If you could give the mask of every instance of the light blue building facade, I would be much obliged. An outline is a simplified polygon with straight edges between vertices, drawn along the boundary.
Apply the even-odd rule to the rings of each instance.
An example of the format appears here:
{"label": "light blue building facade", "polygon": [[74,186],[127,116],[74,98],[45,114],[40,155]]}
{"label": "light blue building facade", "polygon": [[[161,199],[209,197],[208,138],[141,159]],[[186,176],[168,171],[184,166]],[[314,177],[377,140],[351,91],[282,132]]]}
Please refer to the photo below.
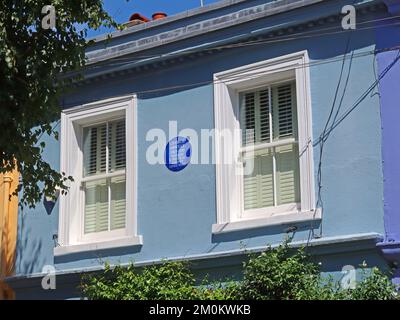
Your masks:
{"label": "light blue building facade", "polygon": [[[397,61],[400,39],[398,2],[378,0],[229,0],[114,33],[111,41],[101,36],[87,53],[89,60],[84,80],[74,86],[61,102],[63,111],[59,122],[54,124],[60,133],[60,141],[45,139],[47,146],[44,156],[54,167],[73,176],[75,180],[67,196],[60,196],[51,211],[40,202],[35,209],[22,209],[19,215],[16,276],[8,279],[18,298],[77,298],[81,273],[100,271],[104,263],[148,265],[166,259],[188,259],[200,274],[208,273],[217,277],[240,275],[241,264],[249,251],[260,251],[268,245],[277,245],[290,235],[295,246],[307,245],[324,272],[332,274],[339,280],[346,265],[357,267],[365,261],[371,267],[389,268],[397,256],[400,229],[396,201],[397,160],[393,138],[397,129],[393,121],[397,115],[400,67]],[[187,137],[191,144],[190,163],[180,171],[172,171],[162,162],[167,142],[177,136]],[[250,134],[255,141],[252,176],[242,175],[248,145],[243,136],[233,134],[228,143],[221,131],[235,132],[241,128],[251,129]],[[57,283],[56,290],[42,290],[41,281],[49,265],[55,268]],[[356,8],[356,29],[344,30],[350,11],[341,12],[347,4]],[[187,161],[187,152],[180,161]]]}

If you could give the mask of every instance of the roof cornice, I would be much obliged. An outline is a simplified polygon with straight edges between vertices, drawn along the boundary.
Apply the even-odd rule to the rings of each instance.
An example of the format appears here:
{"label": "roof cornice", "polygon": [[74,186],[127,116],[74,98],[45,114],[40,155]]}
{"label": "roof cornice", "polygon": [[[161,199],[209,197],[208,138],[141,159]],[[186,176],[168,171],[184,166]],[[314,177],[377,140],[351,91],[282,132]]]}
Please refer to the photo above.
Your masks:
{"label": "roof cornice", "polygon": [[[147,37],[142,38],[121,44],[100,49],[87,53],[88,65],[93,64],[129,54],[157,47],[174,42],[205,34],[209,32],[221,30],[229,27],[282,13],[307,6],[323,2],[328,0],[279,0],[268,3],[250,7],[234,12],[198,22]],[[229,1],[230,5],[243,1]],[[139,31],[134,29],[131,31]]]}
{"label": "roof cornice", "polygon": [[172,23],[176,21],[184,19],[189,18],[227,7],[238,4],[242,3],[249,0],[222,0],[205,6],[192,9],[166,17],[166,18],[156,20],[152,20],[146,23],[135,25],[121,31],[116,31],[109,33],[99,35],[88,39],[88,41],[102,42],[103,41],[108,40],[108,37],[117,38],[129,35],[138,32],[151,29]]}
{"label": "roof cornice", "polygon": [[[124,63],[112,65],[114,60],[110,60],[110,66],[107,60],[103,63],[93,64],[89,66],[90,72],[86,73],[83,80],[75,82],[75,85],[79,86],[91,83],[98,80],[102,81],[109,78],[140,72],[141,74],[159,69],[159,68],[180,63],[186,60],[193,60],[206,55],[214,54],[222,50],[220,46],[257,40],[271,40],[285,36],[296,35],[297,32],[305,32],[316,27],[321,27],[325,24],[329,24],[336,21],[339,22],[342,17],[341,12],[331,11],[314,18],[301,21],[292,21],[283,25],[282,24],[257,30],[253,30],[251,33],[238,35],[231,38],[220,40],[216,43],[211,42],[191,48],[182,49],[148,58],[127,60]],[[386,7],[382,0],[361,0],[361,4],[357,6],[358,10],[362,15],[372,11],[381,10],[386,10]]]}

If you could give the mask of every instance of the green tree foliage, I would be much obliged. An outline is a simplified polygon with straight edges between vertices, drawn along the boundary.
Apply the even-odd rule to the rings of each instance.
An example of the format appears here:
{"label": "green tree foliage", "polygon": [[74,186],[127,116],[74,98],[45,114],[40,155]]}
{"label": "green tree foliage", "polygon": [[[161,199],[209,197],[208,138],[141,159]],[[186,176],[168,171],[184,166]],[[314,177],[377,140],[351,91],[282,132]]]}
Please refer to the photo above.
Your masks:
{"label": "green tree foliage", "polygon": [[[66,190],[66,182],[73,179],[54,170],[42,157],[42,152],[45,146],[44,142],[39,142],[43,134],[47,134],[57,139],[57,133],[52,126],[53,122],[58,120],[60,116],[59,98],[74,78],[70,77],[60,77],[60,75],[78,71],[85,65],[85,50],[88,44],[85,39],[88,28],[95,29],[102,27],[118,27],[104,10],[101,0],[83,0],[79,1],[61,0],[27,0],[23,1],[11,0],[1,0],[0,5],[0,125],[2,129],[0,136],[0,165],[0,173],[10,171],[17,167],[21,174],[21,182],[17,191],[24,190],[20,204],[32,206],[45,195],[53,195],[56,187]],[[42,19],[47,15],[42,13],[42,7],[50,4],[55,7],[56,21],[55,29],[42,29]]]}
{"label": "green tree foliage", "polygon": [[146,267],[140,270],[132,264],[127,267],[123,267],[117,266],[113,268],[106,264],[104,273],[97,276],[84,276],[81,287],[85,297],[94,300],[167,300],[218,299],[225,300],[234,295],[232,294],[233,286],[222,286],[219,284],[212,288],[207,286],[195,286],[195,278],[189,267],[189,264],[185,262],[166,262],[162,264]]}
{"label": "green tree foliage", "polygon": [[303,248],[295,250],[289,247],[288,242],[275,248],[269,248],[264,252],[256,256],[251,257],[248,262],[244,264],[243,279],[240,290],[241,298],[259,300],[388,300],[396,298],[396,290],[389,277],[376,268],[368,270],[366,265],[361,265],[362,275],[362,280],[357,283],[355,289],[346,289],[341,287],[339,282],[333,281],[331,277],[326,278],[321,275],[320,266],[312,260],[310,256],[306,254]]}
{"label": "green tree foliage", "polygon": [[318,265],[301,249],[295,250],[290,248],[286,243],[276,248],[269,248],[261,254],[250,256],[248,262],[244,263],[242,281],[218,281],[210,282],[204,279],[198,284],[194,275],[186,262],[167,262],[138,269],[132,264],[127,267],[117,266],[113,268],[107,265],[104,273],[84,277],[81,285],[83,296],[92,299],[129,300],[189,300],[193,299],[206,300],[234,300],[238,299],[261,300],[388,300],[397,299],[395,288],[388,277],[377,269],[366,270],[362,281],[358,282],[355,289],[342,289],[338,283],[329,278],[322,277]]}
{"label": "green tree foliage", "polygon": [[266,251],[257,256],[253,256],[244,266],[244,277],[241,290],[243,298],[248,299],[275,300],[298,299],[303,299],[312,298],[309,296],[314,294],[314,289],[318,287],[320,274],[317,265],[309,261],[307,255],[301,250],[296,251],[294,254],[290,254],[288,245],[284,245],[274,249],[270,248]]}
{"label": "green tree foliage", "polygon": [[397,294],[394,286],[391,282],[390,279],[377,268],[373,268],[370,274],[366,276],[364,280],[357,285],[355,289],[346,291],[346,298],[356,300],[392,300],[397,298]]}
{"label": "green tree foliage", "polygon": [[182,262],[167,262],[162,264],[145,267],[141,270],[137,268],[132,264],[126,267],[117,266],[113,268],[106,264],[103,275],[83,277],[82,289],[84,295],[90,299],[97,300],[165,300],[220,299],[224,300],[229,298],[232,294],[230,289],[233,286],[223,287],[218,283],[214,288],[204,286],[195,286],[195,278],[189,267],[188,263]]}

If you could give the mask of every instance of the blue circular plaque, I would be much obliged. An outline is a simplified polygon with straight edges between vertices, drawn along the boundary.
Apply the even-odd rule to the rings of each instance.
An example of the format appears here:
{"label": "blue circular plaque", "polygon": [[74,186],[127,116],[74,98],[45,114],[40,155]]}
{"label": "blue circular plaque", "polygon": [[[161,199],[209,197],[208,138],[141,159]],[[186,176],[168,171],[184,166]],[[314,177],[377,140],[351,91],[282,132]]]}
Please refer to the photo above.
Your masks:
{"label": "blue circular plaque", "polygon": [[176,172],[183,170],[190,162],[192,150],[190,149],[192,148],[188,138],[177,136],[169,141],[166,147],[165,152],[165,164],[167,168],[171,171]]}

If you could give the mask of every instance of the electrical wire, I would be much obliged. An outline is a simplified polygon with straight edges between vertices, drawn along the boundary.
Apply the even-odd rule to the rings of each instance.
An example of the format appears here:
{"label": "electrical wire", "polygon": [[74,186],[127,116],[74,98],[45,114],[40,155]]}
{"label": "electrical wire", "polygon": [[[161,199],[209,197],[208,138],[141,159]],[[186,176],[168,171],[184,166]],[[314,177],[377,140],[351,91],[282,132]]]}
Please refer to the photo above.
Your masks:
{"label": "electrical wire", "polygon": [[345,113],[334,123],[332,125],[329,129],[329,131],[321,138],[326,138],[327,134],[328,135],[344,121],[363,101],[376,87],[380,82],[393,67],[400,59],[400,48],[396,57],[382,72],[379,76],[377,80],[374,81],[370,86],[350,108],[345,111]]}
{"label": "electrical wire", "polygon": [[[288,35],[274,37],[274,39],[268,40],[257,40],[231,44],[202,49],[185,50],[184,52],[189,54],[204,51],[215,49],[216,50],[233,48],[250,45],[267,44],[284,41],[295,40],[299,39],[299,36],[308,35],[313,36],[311,37],[322,35],[329,35],[332,33],[319,33],[322,31],[339,29],[339,33],[347,32],[350,30],[345,30],[340,26],[332,26],[334,27],[319,28],[318,30],[314,30],[295,33]],[[374,23],[379,22],[390,20],[397,20],[400,16],[400,15],[383,18],[368,20],[360,22],[357,22],[357,26],[366,24],[374,22]],[[171,55],[171,52],[166,54],[158,54],[152,55],[136,56],[138,59],[155,58]],[[132,61],[132,58],[128,57],[117,57],[112,59],[114,61],[122,60],[123,61]],[[374,28],[378,28],[382,27],[391,26],[392,24],[368,27],[368,29]],[[366,30],[363,28],[358,28],[353,31],[362,30]],[[249,34],[249,38],[250,37],[255,35]],[[396,25],[399,23],[397,22],[392,25]]]}
{"label": "electrical wire", "polygon": [[[325,143],[334,129],[338,127],[371,93],[386,75],[394,66],[400,59],[400,48],[396,57],[382,72],[379,76],[367,89],[356,101],[338,120],[336,119],[340,109],[348,82],[348,78],[346,79],[346,83],[343,92],[341,100],[332,124],[328,130],[326,125],[317,142],[313,144],[314,147],[319,144],[320,146],[320,153],[317,178],[318,180],[318,195],[317,208],[321,207],[323,211],[323,203],[321,194],[322,186],[322,160],[323,148]],[[311,237],[315,237],[314,230],[312,223],[310,228],[306,247],[308,247]],[[331,117],[328,117],[327,125],[329,122]],[[340,76],[338,87],[341,81],[341,77]],[[319,238],[322,234],[322,225],[321,228],[321,232]],[[312,222],[315,220],[315,213]],[[335,95],[334,101],[336,100],[336,93]],[[350,73],[350,65],[349,67],[349,71]],[[332,107],[331,111],[334,109]]]}
{"label": "electrical wire", "polygon": [[[324,207],[322,196],[322,163],[323,157],[324,145],[328,138],[322,140],[318,147],[320,147],[319,154],[319,158],[317,174],[317,182],[318,186],[317,195],[316,209],[313,215],[313,219],[311,220],[309,233],[306,247],[308,247],[311,238],[317,238],[314,231],[314,224],[317,210],[321,210],[321,215],[323,215]],[[342,80],[347,55],[346,53],[348,52],[351,38],[351,33],[347,40],[346,46],[343,57],[338,83],[336,87],[334,98],[332,104],[326,123],[322,132],[321,136],[324,136],[334,113],[340,87]],[[334,119],[337,118],[339,112],[344,98],[349,79],[354,51],[352,51],[348,70],[345,84],[339,104],[335,114]],[[319,226],[320,232],[318,238],[322,237],[322,231],[323,227],[322,220]]]}
{"label": "electrical wire", "polygon": [[[354,55],[354,51],[352,51],[348,68],[346,80],[340,102],[332,122],[334,123],[336,120],[338,116],[340,111],[343,104],[343,102],[350,77],[353,59]],[[328,138],[329,136],[329,133],[325,139],[324,138],[325,142]],[[377,59],[373,59],[374,64],[376,60]]]}
{"label": "electrical wire", "polygon": [[[203,85],[213,84],[226,83],[226,81],[222,79],[218,79],[214,80],[210,79],[212,80],[207,80],[185,84],[179,85],[167,86],[160,88],[151,89],[131,92],[137,95],[142,94],[146,94],[159,93],[165,91],[169,91],[181,89],[185,89]],[[318,66],[336,62],[341,61],[344,57],[340,56],[338,57],[322,59],[315,61],[311,61],[307,63],[299,64],[293,68],[294,70],[299,69]],[[352,59],[365,57],[370,55],[374,55],[378,53],[396,50],[400,50],[400,45],[395,47],[390,47],[381,49],[369,50],[356,53],[352,54]],[[254,72],[251,77],[247,77],[246,80],[250,80],[264,74],[264,71],[260,71],[258,72]],[[126,79],[115,79],[113,83],[117,84],[120,82],[126,82]],[[234,77],[230,80],[241,79],[244,77],[242,75],[238,75]],[[83,103],[87,101],[76,101],[72,104],[75,105]],[[73,106],[64,104],[63,107],[68,107]],[[115,96],[111,96],[108,98],[118,97],[117,95]],[[346,55],[344,59],[349,59]]]}

